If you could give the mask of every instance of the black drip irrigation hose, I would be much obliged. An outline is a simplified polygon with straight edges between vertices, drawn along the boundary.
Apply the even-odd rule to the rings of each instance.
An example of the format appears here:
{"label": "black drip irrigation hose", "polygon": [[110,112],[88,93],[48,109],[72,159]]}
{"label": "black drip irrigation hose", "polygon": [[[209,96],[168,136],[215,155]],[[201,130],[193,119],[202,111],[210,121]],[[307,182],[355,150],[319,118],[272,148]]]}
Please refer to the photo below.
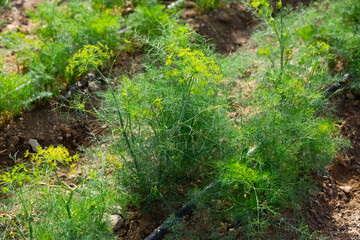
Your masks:
{"label": "black drip irrigation hose", "polygon": [[164,223],[154,230],[151,234],[147,236],[144,240],[156,240],[158,239],[166,233],[176,222],[181,220],[183,216],[184,216],[196,206],[194,204],[190,204],[184,206],[176,213],[174,218],[169,217]]}
{"label": "black drip irrigation hose", "polygon": [[[165,220],[163,224],[162,224],[157,228],[149,235],[143,240],[156,240],[163,236],[167,231],[179,221],[189,212],[195,207],[194,201],[190,201],[189,203],[184,205],[174,216],[170,216]],[[206,187],[196,196],[197,198],[201,197],[204,193],[215,185],[215,183],[211,183]]]}
{"label": "black drip irrigation hose", "polygon": [[345,86],[348,81],[351,77],[351,73],[350,73],[343,75],[343,78],[338,84],[334,85],[331,86],[326,89],[325,88],[324,94],[326,98],[328,98],[332,96],[335,92]]}

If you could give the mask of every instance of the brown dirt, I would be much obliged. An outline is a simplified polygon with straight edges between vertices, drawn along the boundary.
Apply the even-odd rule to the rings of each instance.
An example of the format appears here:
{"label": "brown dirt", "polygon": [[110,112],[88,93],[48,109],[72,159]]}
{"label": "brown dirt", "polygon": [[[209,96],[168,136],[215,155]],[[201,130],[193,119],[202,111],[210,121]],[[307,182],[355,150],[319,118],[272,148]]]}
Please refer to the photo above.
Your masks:
{"label": "brown dirt", "polygon": [[[87,145],[89,141],[87,130],[95,122],[86,122],[73,118],[65,119],[61,117],[60,113],[55,111],[52,104],[48,104],[39,106],[35,109],[11,120],[0,127],[0,167],[14,164],[14,161],[8,156],[11,155],[21,158],[26,150],[31,150],[29,143],[29,139],[36,139],[42,147],[63,145],[73,154],[77,151],[77,147],[81,145]],[[4,8],[0,10],[0,21],[4,22],[0,27],[0,32],[20,30],[25,33],[29,33],[35,26],[30,20],[26,13],[27,10],[34,10],[37,4],[43,0],[18,0],[10,2],[10,8]],[[17,72],[15,61],[8,58],[5,61],[4,68],[8,65],[10,72]]]}
{"label": "brown dirt", "polygon": [[198,15],[196,9],[193,4],[186,4],[187,8],[183,11],[182,16],[185,21],[195,30],[201,35],[206,37],[211,43],[215,43],[217,46],[217,50],[221,53],[228,53],[234,51],[239,47],[245,46],[248,42],[251,32],[257,24],[257,22],[253,17],[244,7],[241,3],[231,3],[233,4],[228,4],[214,11]]}
{"label": "brown dirt", "polygon": [[336,163],[329,167],[330,175],[317,179],[321,187],[320,193],[316,195],[315,200],[310,203],[308,213],[308,223],[311,229],[315,230],[319,233],[332,239],[339,239],[343,240],[350,239],[359,239],[360,233],[360,146],[360,110],[360,96],[356,95],[349,90],[347,90],[332,99],[333,103],[335,104],[338,116],[341,121],[340,130],[342,135],[351,142],[352,148],[348,149],[345,154],[338,154]]}
{"label": "brown dirt", "polygon": [[[255,29],[259,22],[244,6],[242,3],[229,3],[220,7],[219,9],[209,12],[198,14],[193,0],[188,0],[185,4],[185,9],[182,13],[182,17],[186,23],[187,23],[197,32],[208,40],[208,42],[215,44],[219,53],[228,54],[240,48],[247,46],[251,33]],[[314,0],[283,0],[283,6],[290,5],[295,8],[299,5],[307,6]]]}
{"label": "brown dirt", "polygon": [[154,230],[163,223],[167,217],[168,217],[169,213],[163,209],[158,211],[154,213],[141,214],[138,209],[133,209],[128,212],[127,217],[122,220],[120,228],[116,232],[119,239],[124,240],[129,240],[131,239],[138,240],[146,238]]}
{"label": "brown dirt", "polygon": [[56,146],[61,145],[65,146],[73,154],[76,152],[79,145],[85,145],[89,142],[86,128],[90,126],[90,122],[82,122],[73,118],[65,120],[61,118],[59,113],[55,111],[51,105],[45,106],[26,113],[22,117],[17,117],[1,127],[0,128],[0,165],[9,165],[13,164],[13,160],[9,156],[9,154],[16,155],[21,158],[26,150],[31,150],[31,146],[28,143],[30,139],[36,139],[42,147],[46,147],[50,145]]}
{"label": "brown dirt", "polygon": [[17,29],[18,29],[23,32],[28,32],[32,29],[33,29],[35,25],[29,21],[29,18],[26,13],[26,9],[33,10],[35,9],[37,4],[41,2],[43,0],[14,0],[16,1],[11,1],[10,6],[9,8],[0,9],[0,22],[4,21],[5,23],[4,24],[0,24],[0,31],[4,32],[7,31],[13,31]]}

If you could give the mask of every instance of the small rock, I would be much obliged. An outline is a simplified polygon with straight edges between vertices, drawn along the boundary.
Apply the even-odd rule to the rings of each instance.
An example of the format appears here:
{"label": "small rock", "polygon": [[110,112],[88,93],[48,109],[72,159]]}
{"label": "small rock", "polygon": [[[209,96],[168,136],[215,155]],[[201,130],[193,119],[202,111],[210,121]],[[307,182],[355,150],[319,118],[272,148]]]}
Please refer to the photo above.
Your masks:
{"label": "small rock", "polygon": [[218,16],[218,20],[224,22],[230,22],[232,18],[230,15],[224,12],[220,12]]}
{"label": "small rock", "polygon": [[92,81],[90,82],[89,83],[89,88],[90,92],[96,92],[100,90],[101,88],[101,83],[97,81]]}
{"label": "small rock", "polygon": [[243,45],[248,41],[246,37],[238,37],[235,39],[235,43],[238,45]]}
{"label": "small rock", "polygon": [[332,198],[332,197],[334,194],[334,193],[333,189],[328,189],[327,194],[328,192],[329,197]]}
{"label": "small rock", "polygon": [[123,222],[124,222],[124,220],[120,215],[116,214],[115,215],[111,215],[110,214],[109,219],[111,223],[112,229],[113,232],[117,232],[121,227]]}
{"label": "small rock", "polygon": [[17,136],[11,136],[8,140],[8,151],[12,153],[16,151],[16,147],[19,143],[20,142],[20,138]]}
{"label": "small rock", "polygon": [[230,228],[228,232],[228,234],[230,238],[234,238],[236,235],[237,234],[234,228]]}
{"label": "small rock", "polygon": [[195,18],[197,14],[197,13],[195,9],[191,9],[184,12],[184,17],[187,18]]}
{"label": "small rock", "polygon": [[32,149],[34,152],[38,152],[38,149],[41,148],[41,147],[37,140],[35,139],[30,139],[28,143],[31,145]]}
{"label": "small rock", "polygon": [[186,0],[179,0],[177,1],[176,1],[172,3],[167,6],[168,9],[172,9],[179,5],[180,5]]}
{"label": "small rock", "polygon": [[340,186],[339,188],[345,192],[348,193],[351,191],[352,187],[348,186]]}
{"label": "small rock", "polygon": [[319,193],[318,192],[313,190],[310,190],[308,191],[311,196],[316,197],[317,197]]}

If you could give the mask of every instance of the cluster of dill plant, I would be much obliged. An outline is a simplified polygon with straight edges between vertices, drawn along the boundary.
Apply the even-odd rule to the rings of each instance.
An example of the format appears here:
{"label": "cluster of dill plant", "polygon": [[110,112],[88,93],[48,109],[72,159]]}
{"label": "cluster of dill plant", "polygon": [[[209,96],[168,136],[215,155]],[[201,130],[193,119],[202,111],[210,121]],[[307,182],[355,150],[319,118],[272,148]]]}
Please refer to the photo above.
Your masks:
{"label": "cluster of dill plant", "polygon": [[[359,32],[360,16],[360,8],[358,2],[353,0],[348,1],[330,1],[330,8],[326,10],[327,14],[322,12],[320,17],[322,25],[317,24],[320,20],[317,22],[312,22],[310,26],[313,28],[314,33],[312,37],[315,40],[325,41],[330,47],[330,51],[334,56],[338,56],[345,59],[345,63],[343,63],[345,68],[342,72],[342,74],[351,73],[352,77],[349,87],[357,93],[359,93],[360,87],[360,80],[359,82],[360,74],[360,38],[358,32]],[[334,61],[330,62],[330,67],[334,68],[337,63],[334,57]]]}
{"label": "cluster of dill plant", "polygon": [[[263,41],[255,60],[266,68],[253,74],[258,78],[257,89],[254,93],[253,100],[248,103],[257,111],[240,123],[240,132],[227,118],[227,103],[224,98],[226,90],[222,89],[224,76],[228,74],[229,65],[215,56],[211,49],[192,31],[179,23],[169,23],[162,28],[162,35],[143,41],[148,48],[147,60],[144,65],[145,71],[132,78],[122,77],[122,85],[104,96],[105,100],[104,112],[97,112],[100,116],[114,127],[113,134],[125,141],[117,141],[112,150],[121,157],[120,183],[128,188],[137,196],[135,204],[142,206],[161,204],[171,210],[179,196],[183,196],[183,190],[191,192],[194,187],[200,189],[210,182],[214,185],[204,198],[195,200],[196,204],[211,209],[207,201],[216,199],[223,203],[223,207],[215,212],[238,224],[247,226],[251,229],[249,237],[266,230],[275,215],[277,219],[281,210],[287,207],[299,208],[300,200],[314,186],[308,178],[315,172],[320,174],[326,165],[332,161],[336,150],[340,142],[336,137],[336,132],[331,115],[325,113],[326,102],[321,91],[331,78],[334,83],[339,80],[327,72],[327,59],[331,57],[329,45],[322,41],[310,42],[302,46],[294,46],[289,37],[289,29],[284,28],[285,14],[276,19],[272,15],[270,5],[262,2],[252,4],[268,19],[269,28],[264,37],[256,40],[273,39],[270,43]],[[299,235],[310,236],[308,232],[299,230]],[[275,41],[279,46],[266,48]],[[195,198],[196,189],[193,196],[189,193],[189,198]],[[276,6],[282,10],[281,2]],[[245,66],[237,66],[240,70]]]}
{"label": "cluster of dill plant", "polygon": [[[281,0],[276,6],[281,9],[277,17],[273,17],[271,6],[268,1],[252,1],[252,4],[265,20],[267,27],[254,34],[253,39],[257,44],[258,52],[253,55],[254,62],[262,67],[254,71],[250,79],[256,79],[257,83],[247,106],[254,111],[241,124],[241,138],[243,142],[243,151],[237,158],[220,165],[222,170],[219,175],[223,193],[214,195],[225,203],[231,202],[230,206],[222,208],[225,218],[240,225],[249,227],[249,237],[260,236],[274,223],[274,218],[282,221],[281,212],[283,208],[301,209],[302,200],[308,198],[308,191],[317,187],[310,178],[315,174],[326,174],[325,167],[334,160],[336,151],[347,144],[338,137],[338,130],[335,125],[335,120],[330,111],[327,111],[327,100],[323,93],[325,87],[329,84],[335,84],[340,81],[339,76],[333,76],[328,69],[328,62],[332,59],[331,48],[326,42],[318,40],[301,42],[299,34],[294,34],[298,29],[293,29],[287,24],[293,20],[287,18],[288,11],[282,8]],[[293,226],[299,237],[311,238],[311,233]],[[298,218],[302,221],[301,211],[299,211]]]}
{"label": "cluster of dill plant", "polygon": [[231,139],[236,131],[226,116],[226,103],[223,98],[217,95],[222,77],[219,63],[210,50],[199,44],[195,44],[192,39],[199,37],[187,27],[177,23],[169,23],[162,29],[163,35],[145,41],[150,53],[144,65],[146,72],[138,75],[132,79],[122,77],[122,83],[115,92],[115,97],[110,93],[105,96],[105,116],[110,122],[115,123],[120,121],[118,114],[112,114],[114,109],[118,109],[122,113],[124,125],[113,134],[126,134],[128,143],[120,141],[114,147],[114,151],[124,156],[123,163],[123,183],[128,184],[135,194],[139,195],[142,200],[138,204],[151,203],[159,201],[166,205],[170,199],[179,195],[182,187],[206,178],[213,167],[213,162],[220,156],[229,150]]}
{"label": "cluster of dill plant", "polygon": [[0,95],[0,113],[2,121],[6,121],[13,116],[20,113],[25,108],[31,107],[33,103],[46,98],[59,95],[59,91],[63,90],[67,84],[75,82],[79,78],[71,78],[66,72],[66,67],[71,56],[80,48],[88,44],[93,44],[102,43],[115,50],[120,48],[119,32],[120,28],[121,16],[107,8],[95,9],[93,5],[96,4],[86,1],[71,1],[59,5],[54,2],[44,2],[39,4],[35,12],[30,13],[32,20],[38,23],[38,28],[34,30],[37,38],[30,38],[20,31],[14,32],[6,32],[1,34],[0,45],[14,52],[17,68],[17,73],[8,73],[5,68],[1,72],[0,81],[2,88]]}
{"label": "cluster of dill plant", "polygon": [[[60,173],[67,172],[69,175],[76,174],[75,164],[79,159],[78,154],[71,156],[66,148],[62,146],[54,147],[50,146],[46,149],[39,148],[36,154],[25,153],[25,157],[30,157],[29,162],[17,164],[8,171],[0,175],[0,183],[2,186],[2,193],[7,195],[7,200],[0,210],[4,212],[0,217],[3,229],[3,237],[17,236],[22,239],[71,239],[94,238],[111,239],[112,237],[105,214],[106,209],[112,206],[115,197],[110,190],[110,186],[106,181],[100,180],[104,177],[100,171],[95,172],[91,171],[88,175],[75,181],[67,180],[61,177]],[[15,207],[18,203],[21,209]],[[106,158],[111,158],[111,156],[103,156]]]}
{"label": "cluster of dill plant", "polygon": [[[241,233],[250,238],[260,238],[266,235],[269,228],[278,222],[286,222],[290,231],[296,234],[299,239],[311,239],[316,237],[304,223],[305,219],[301,210],[303,201],[309,198],[309,191],[316,189],[312,176],[327,174],[325,167],[334,160],[336,152],[347,147],[348,143],[339,137],[339,133],[323,92],[326,86],[340,82],[342,77],[331,73],[329,65],[334,57],[331,42],[319,37],[309,23],[319,20],[314,13],[324,6],[320,4],[300,12],[292,13],[289,7],[283,9],[281,0],[275,4],[279,11],[279,15],[274,17],[272,5],[267,0],[254,0],[252,5],[264,20],[264,27],[255,33],[252,40],[257,46],[257,52],[247,54],[248,60],[258,67],[245,81],[257,81],[251,92],[251,99],[243,100],[241,96],[236,101],[241,106],[246,105],[251,112],[238,121],[241,130],[236,138],[240,140],[237,155],[226,161],[219,161],[217,165],[216,184],[202,199],[197,199],[197,206],[214,213],[214,217],[246,230]],[[282,216],[283,209],[295,209],[296,214],[289,224]],[[279,231],[276,236],[281,239],[283,232]],[[243,63],[237,67],[242,70],[245,66]],[[169,239],[177,234],[176,229]],[[319,29],[327,27],[319,25]],[[195,190],[194,197],[199,192]],[[219,202],[215,207],[214,202]]]}
{"label": "cluster of dill plant", "polygon": [[[114,166],[119,188],[130,189],[135,204],[142,206],[161,206],[173,211],[185,197],[193,200],[196,204],[222,215],[235,226],[247,226],[249,237],[265,231],[273,223],[272,218],[279,218],[282,209],[289,207],[299,209],[301,197],[306,197],[308,190],[314,187],[310,180],[311,174],[321,174],[325,165],[332,161],[340,142],[331,115],[325,112],[326,102],[322,94],[323,87],[329,83],[337,83],[340,78],[331,76],[327,70],[327,64],[331,58],[331,45],[320,39],[311,40],[312,26],[291,27],[286,16],[290,11],[283,9],[281,0],[276,5],[280,10],[280,17],[273,17],[271,6],[266,0],[251,1],[253,6],[265,19],[268,27],[254,38],[260,48],[253,58],[262,67],[251,76],[257,79],[257,88],[252,97],[246,104],[256,111],[240,121],[237,129],[229,119],[224,79],[233,68],[244,69],[250,64],[243,59],[238,67],[216,56],[209,45],[187,27],[168,17],[161,6],[139,6],[130,19],[129,24],[142,35],[149,35],[149,38],[140,40],[147,51],[144,67],[146,72],[137,74],[134,78],[121,77],[121,84],[115,89],[109,84],[109,93],[103,93],[105,104],[92,112],[113,127],[112,133],[117,140],[113,143],[110,154],[99,154]],[[41,39],[53,39],[40,53],[46,64],[40,71],[74,79],[70,75],[79,77],[89,70],[96,70],[108,84],[108,79],[101,74],[100,68],[111,56],[108,49],[115,49],[119,41],[118,36],[112,37],[118,29],[117,20],[107,10],[98,15],[89,8],[89,3],[83,2],[78,6],[73,1],[58,9],[54,4],[46,3],[41,7],[39,15],[45,28],[41,29]],[[51,203],[40,206],[40,210],[51,213],[49,218],[43,217],[53,224],[33,223],[29,212],[27,216],[28,225],[35,224],[34,233],[39,239],[54,238],[61,236],[81,238],[87,236],[95,237],[110,236],[104,220],[104,212],[115,189],[103,180],[109,178],[92,170],[88,179],[74,188],[66,185],[54,173],[60,191],[53,192],[55,183],[51,179],[42,190],[40,197],[52,199]],[[42,162],[48,162],[53,169],[59,167],[51,159],[53,154],[45,151],[33,156]],[[195,197],[197,191],[211,183],[213,187],[200,199]],[[76,31],[65,21],[54,21],[68,16],[76,25]],[[219,200],[222,207],[214,210],[210,200]],[[295,227],[300,234],[309,237],[309,233]],[[20,165],[17,170],[23,174],[27,171]],[[61,159],[61,155],[56,154],[53,160]],[[137,21],[147,24],[137,26]],[[27,64],[29,70],[35,65]],[[206,1],[213,4],[218,1]]]}

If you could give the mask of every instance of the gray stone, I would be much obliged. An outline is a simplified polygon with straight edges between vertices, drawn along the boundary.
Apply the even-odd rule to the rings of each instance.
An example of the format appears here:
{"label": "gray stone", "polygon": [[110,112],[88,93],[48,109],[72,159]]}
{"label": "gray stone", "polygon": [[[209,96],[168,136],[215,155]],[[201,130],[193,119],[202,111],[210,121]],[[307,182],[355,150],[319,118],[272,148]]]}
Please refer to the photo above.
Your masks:
{"label": "gray stone", "polygon": [[41,148],[41,147],[37,140],[35,139],[30,139],[28,143],[31,145],[32,149],[34,152],[38,152],[38,149]]}
{"label": "gray stone", "polygon": [[109,219],[111,223],[112,228],[112,232],[117,232],[121,227],[124,221],[123,217],[119,216],[121,215],[116,214],[115,215],[111,215],[110,214]]}
{"label": "gray stone", "polygon": [[218,20],[224,22],[230,22],[232,19],[232,17],[228,14],[224,12],[220,12],[218,16]]}
{"label": "gray stone", "polygon": [[89,88],[90,92],[96,92],[100,90],[101,88],[101,83],[97,81],[92,81],[90,82],[89,83]]}

